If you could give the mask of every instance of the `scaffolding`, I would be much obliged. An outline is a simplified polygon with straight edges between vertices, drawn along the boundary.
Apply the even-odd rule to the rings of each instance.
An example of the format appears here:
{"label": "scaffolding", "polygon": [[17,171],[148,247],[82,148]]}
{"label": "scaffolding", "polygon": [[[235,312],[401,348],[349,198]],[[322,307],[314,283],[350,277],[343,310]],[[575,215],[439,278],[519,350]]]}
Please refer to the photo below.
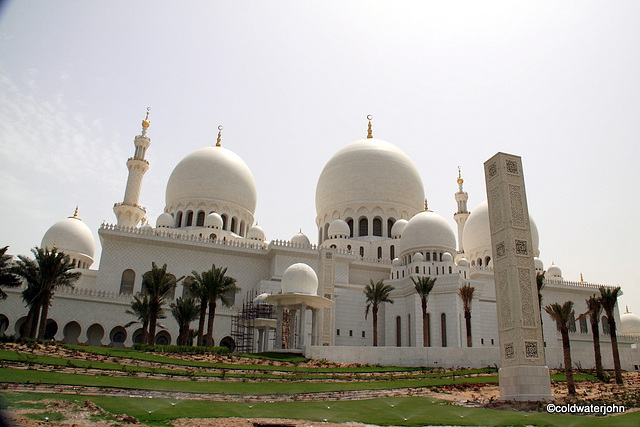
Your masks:
{"label": "scaffolding", "polygon": [[255,347],[256,343],[255,336],[255,319],[275,319],[275,310],[274,306],[263,302],[254,302],[253,294],[247,293],[246,300],[242,305],[242,309],[232,318],[232,328],[231,335],[235,342],[235,352],[242,353],[251,353],[255,352]]}

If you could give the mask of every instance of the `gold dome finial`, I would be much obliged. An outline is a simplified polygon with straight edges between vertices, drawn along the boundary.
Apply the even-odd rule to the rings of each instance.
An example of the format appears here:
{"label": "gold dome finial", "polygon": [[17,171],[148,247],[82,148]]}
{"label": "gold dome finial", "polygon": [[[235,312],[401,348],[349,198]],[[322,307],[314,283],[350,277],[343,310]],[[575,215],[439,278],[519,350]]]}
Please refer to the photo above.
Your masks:
{"label": "gold dome finial", "polygon": [[79,207],[77,206],[76,205],[75,210],[73,216],[67,217],[70,218],[81,220],[80,219],[78,216]]}
{"label": "gold dome finial", "polygon": [[628,307],[629,306],[625,306],[626,309],[625,314],[629,314],[630,313]]}
{"label": "gold dome finial", "polygon": [[142,127],[144,128],[148,128],[150,125],[149,119],[150,107],[147,107],[146,117],[145,118],[142,122]]}
{"label": "gold dome finial", "polygon": [[459,165],[458,168],[458,176],[457,183],[459,184],[463,184],[464,181],[461,176],[461,169]]}
{"label": "gold dome finial", "polygon": [[580,283],[584,283],[584,280],[583,275],[584,274],[580,273]]}
{"label": "gold dome finial", "polygon": [[372,131],[372,126],[371,122],[372,118],[372,115],[367,115],[368,124],[368,128],[367,139],[369,139],[373,138]]}
{"label": "gold dome finial", "polygon": [[428,205],[428,201],[425,197],[424,202],[424,211],[429,211]]}
{"label": "gold dome finial", "polygon": [[218,127],[219,132],[218,133],[216,145],[218,147],[222,146],[221,145],[221,132],[224,126],[220,125]]}

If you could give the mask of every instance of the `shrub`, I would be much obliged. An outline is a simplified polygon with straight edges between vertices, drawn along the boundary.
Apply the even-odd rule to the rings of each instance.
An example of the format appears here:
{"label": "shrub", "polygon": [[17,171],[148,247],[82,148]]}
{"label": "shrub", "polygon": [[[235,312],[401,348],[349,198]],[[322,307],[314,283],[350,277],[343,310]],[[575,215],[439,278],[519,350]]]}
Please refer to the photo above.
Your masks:
{"label": "shrub", "polygon": [[145,352],[168,353],[176,353],[199,354],[229,354],[229,348],[222,346],[217,347],[195,346],[160,345],[153,346],[145,344],[134,344],[134,349],[138,351]]}

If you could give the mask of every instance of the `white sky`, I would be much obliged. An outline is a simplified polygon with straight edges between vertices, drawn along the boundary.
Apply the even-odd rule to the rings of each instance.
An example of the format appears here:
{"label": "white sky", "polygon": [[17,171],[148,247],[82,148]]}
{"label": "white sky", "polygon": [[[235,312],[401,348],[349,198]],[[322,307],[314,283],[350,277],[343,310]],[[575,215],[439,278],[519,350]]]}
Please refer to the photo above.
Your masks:
{"label": "white sky", "polygon": [[148,156],[151,166],[144,179],[141,198],[152,224],[163,210],[166,182],[176,163],[192,151],[215,143],[218,124],[224,125],[223,145],[240,155],[255,175],[258,191],[256,218],[270,239],[290,239],[300,228],[315,242],[315,184],[324,165],[339,148],[366,135],[366,114],[374,115],[374,136],[395,144],[413,158],[423,178],[430,208],[454,224],[457,165],[461,165],[471,210],[485,199],[482,163],[498,151],[521,155],[524,163],[530,212],[539,227],[541,256],[547,268],[554,260],[567,280],[579,280],[580,271],[588,282],[623,286],[622,302],[640,314],[640,275],[637,242],[640,237],[640,200],[637,194],[640,122],[640,1],[507,1],[503,2],[261,1],[108,1],[5,1],[0,13],[0,246],[10,245],[9,253],[27,254],[53,223],[72,214],[77,204],[84,222],[96,233],[103,219],[114,224],[113,203],[122,201],[127,175],[126,165],[147,106],[152,107]]}

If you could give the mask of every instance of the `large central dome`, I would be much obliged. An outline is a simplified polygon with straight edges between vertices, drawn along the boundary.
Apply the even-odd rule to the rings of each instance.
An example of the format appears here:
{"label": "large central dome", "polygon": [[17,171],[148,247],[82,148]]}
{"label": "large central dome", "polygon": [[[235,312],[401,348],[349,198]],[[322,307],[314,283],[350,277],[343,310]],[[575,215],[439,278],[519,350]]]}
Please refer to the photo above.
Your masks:
{"label": "large central dome", "polygon": [[318,215],[349,205],[384,204],[394,205],[401,209],[408,209],[412,211],[421,211],[424,200],[424,189],[420,175],[414,163],[402,150],[383,140],[369,138],[356,141],[344,147],[335,154],[325,166],[320,176],[316,191],[316,209]]}
{"label": "large central dome", "polygon": [[231,151],[221,146],[200,148],[187,156],[175,167],[168,181],[166,192],[166,210],[171,212],[179,205],[197,204],[203,202],[213,202],[232,205],[245,210],[253,215],[256,207],[257,193],[254,178],[249,168],[241,158]]}

